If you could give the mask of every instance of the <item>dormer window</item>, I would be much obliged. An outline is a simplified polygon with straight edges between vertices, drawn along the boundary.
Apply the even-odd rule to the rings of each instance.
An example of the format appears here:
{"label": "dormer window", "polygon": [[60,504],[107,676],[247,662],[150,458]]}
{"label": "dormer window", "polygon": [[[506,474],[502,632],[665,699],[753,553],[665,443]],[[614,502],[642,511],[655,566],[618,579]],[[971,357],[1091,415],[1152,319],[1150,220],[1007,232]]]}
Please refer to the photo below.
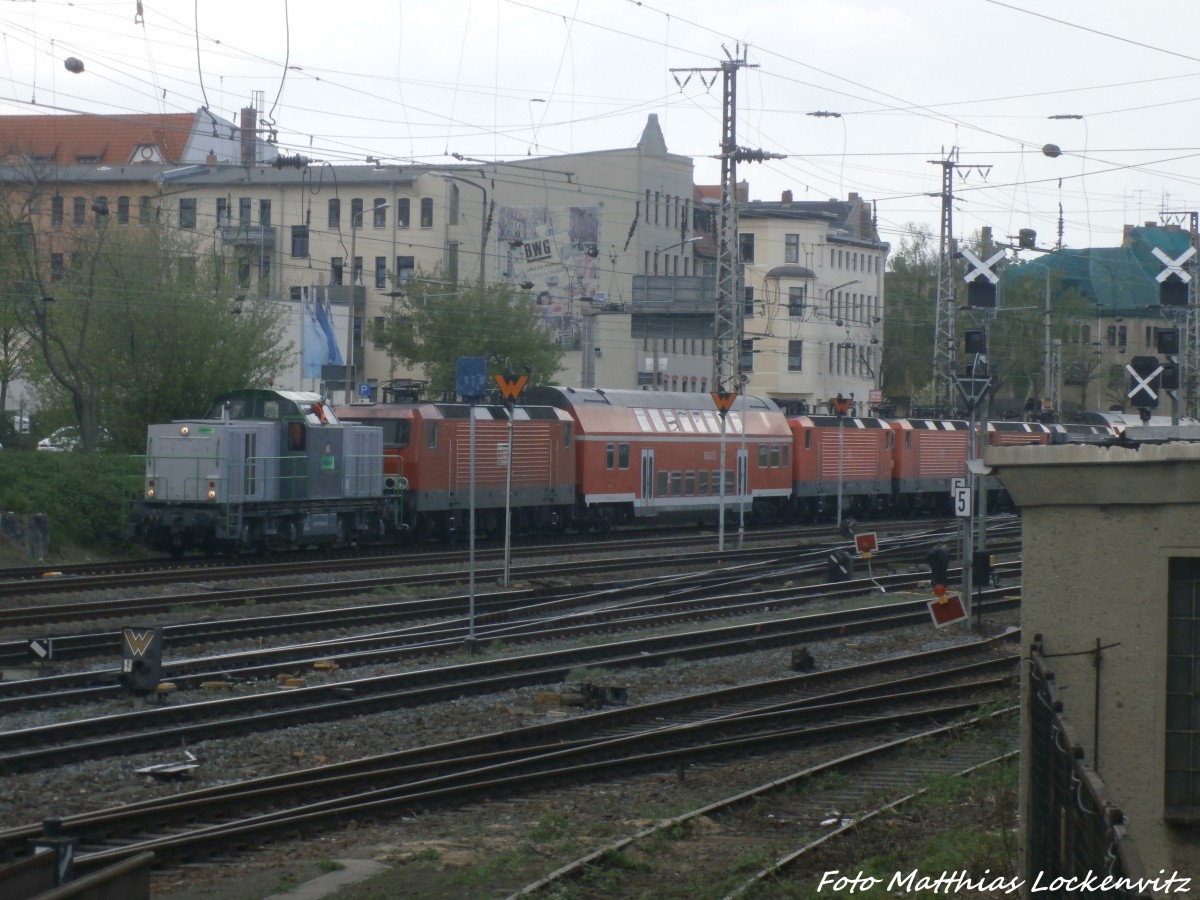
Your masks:
{"label": "dormer window", "polygon": [[160,164],[164,161],[157,145],[150,143],[137,144],[133,151],[130,162],[135,163]]}

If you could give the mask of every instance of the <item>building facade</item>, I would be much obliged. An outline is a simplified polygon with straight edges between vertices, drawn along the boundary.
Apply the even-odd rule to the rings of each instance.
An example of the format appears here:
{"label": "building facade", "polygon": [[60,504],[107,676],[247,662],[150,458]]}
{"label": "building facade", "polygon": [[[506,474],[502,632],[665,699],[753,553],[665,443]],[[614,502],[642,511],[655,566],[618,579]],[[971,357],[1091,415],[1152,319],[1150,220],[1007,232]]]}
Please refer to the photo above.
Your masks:
{"label": "building facade", "polygon": [[889,245],[879,239],[871,207],[853,192],[846,201],[794,201],[789,191],[777,202],[753,201],[738,207],[739,247],[745,294],[741,370],[752,379],[754,390],[798,411],[826,412],[830,399],[854,397],[854,414],[864,415],[877,404],[884,319],[884,275]]}
{"label": "building facade", "polygon": [[[1195,428],[1173,431],[1185,440],[1163,441],[1163,429],[1131,429],[1125,446],[987,447],[984,456],[1020,508],[1022,524],[1022,639],[1026,648],[1035,648],[1052,666],[1056,692],[1073,734],[1037,732],[1038,710],[1028,701],[1022,707],[1020,823],[1026,863],[1064,865],[1086,850],[1083,839],[1062,827],[1076,812],[1105,814],[1100,827],[1120,825],[1134,840],[1145,872],[1151,877],[1162,871],[1190,877],[1194,894],[1200,873],[1200,699],[1200,550],[1192,533],[1200,505],[1200,435]],[[1080,763],[1097,773],[1112,804],[1124,817],[1107,814],[1069,784],[1058,799],[1058,810],[1046,806],[1045,790],[1034,789],[1042,775],[1036,760],[1075,741],[1081,749]],[[1034,668],[1022,663],[1023,697],[1029,697]],[[1115,834],[1094,848],[1112,857]],[[1030,846],[1039,839],[1050,847]]]}

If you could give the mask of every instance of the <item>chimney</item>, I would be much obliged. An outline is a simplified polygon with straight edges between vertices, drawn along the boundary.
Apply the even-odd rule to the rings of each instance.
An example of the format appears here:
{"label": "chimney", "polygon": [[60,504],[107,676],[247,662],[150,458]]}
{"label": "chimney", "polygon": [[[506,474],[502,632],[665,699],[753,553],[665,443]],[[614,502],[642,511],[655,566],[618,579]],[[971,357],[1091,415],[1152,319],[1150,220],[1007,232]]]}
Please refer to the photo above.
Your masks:
{"label": "chimney", "polygon": [[207,154],[206,160],[206,164],[212,166],[217,164],[218,159],[215,153],[210,149]]}
{"label": "chimney", "polygon": [[785,190],[782,192],[781,199],[782,203],[790,205],[793,201],[793,192],[790,190]]}
{"label": "chimney", "polygon": [[242,107],[241,112],[241,130],[240,134],[241,154],[241,163],[245,166],[254,166],[257,162],[257,140],[256,136],[257,122],[257,110],[253,107]]}
{"label": "chimney", "polygon": [[1136,226],[1129,224],[1125,224],[1123,227],[1123,233],[1121,247],[1131,247],[1133,244],[1133,233]]}

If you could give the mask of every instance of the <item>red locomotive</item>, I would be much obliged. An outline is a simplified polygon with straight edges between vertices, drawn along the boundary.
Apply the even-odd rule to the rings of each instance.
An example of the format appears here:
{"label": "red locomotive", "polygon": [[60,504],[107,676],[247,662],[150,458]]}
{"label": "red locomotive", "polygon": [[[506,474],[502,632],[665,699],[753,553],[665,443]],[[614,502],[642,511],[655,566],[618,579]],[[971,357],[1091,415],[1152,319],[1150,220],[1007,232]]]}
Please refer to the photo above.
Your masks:
{"label": "red locomotive", "polygon": [[[384,476],[403,486],[405,492],[404,519],[413,538],[448,539],[467,535],[471,495],[471,410],[475,418],[474,497],[477,530],[486,535],[504,534],[505,490],[509,480],[509,412],[503,405],[430,402],[392,405],[358,404],[335,409],[339,420],[383,427]],[[548,406],[520,405],[513,410],[510,516],[514,533],[564,529],[573,519],[576,494],[576,461],[573,424],[568,414]]]}

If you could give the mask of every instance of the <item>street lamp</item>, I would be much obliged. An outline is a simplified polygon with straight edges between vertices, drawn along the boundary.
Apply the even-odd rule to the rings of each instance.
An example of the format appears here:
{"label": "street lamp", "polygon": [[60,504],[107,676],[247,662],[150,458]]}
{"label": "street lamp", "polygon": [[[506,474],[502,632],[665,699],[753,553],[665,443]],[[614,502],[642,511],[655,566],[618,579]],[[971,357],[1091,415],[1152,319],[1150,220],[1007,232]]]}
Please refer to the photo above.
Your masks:
{"label": "street lamp", "polygon": [[703,236],[694,236],[660,249],[656,247],[654,253],[653,275],[658,275],[658,259],[660,254],[673,249],[701,240]]}
{"label": "street lamp", "polygon": [[482,191],[481,241],[479,251],[479,279],[481,283],[485,281],[486,273],[486,248],[488,235],[490,228],[490,220],[488,202],[488,192],[486,186],[451,173],[441,172],[431,172],[430,174],[448,181],[465,183]]}
{"label": "street lamp", "polygon": [[[351,246],[349,263],[351,288],[348,303],[347,340],[345,391],[345,404],[349,407],[353,402],[353,394],[355,386],[354,343],[354,321],[356,294],[356,280],[360,277],[356,272],[356,246],[357,230],[362,227],[362,219],[367,210],[365,207],[356,213],[352,213],[350,222],[351,230]],[[389,202],[370,207],[373,212],[386,209],[390,206]],[[365,315],[365,297],[364,299],[364,317]]]}

